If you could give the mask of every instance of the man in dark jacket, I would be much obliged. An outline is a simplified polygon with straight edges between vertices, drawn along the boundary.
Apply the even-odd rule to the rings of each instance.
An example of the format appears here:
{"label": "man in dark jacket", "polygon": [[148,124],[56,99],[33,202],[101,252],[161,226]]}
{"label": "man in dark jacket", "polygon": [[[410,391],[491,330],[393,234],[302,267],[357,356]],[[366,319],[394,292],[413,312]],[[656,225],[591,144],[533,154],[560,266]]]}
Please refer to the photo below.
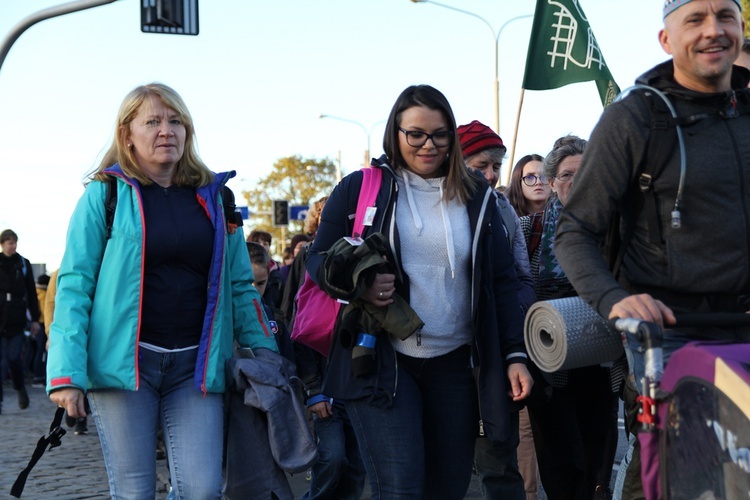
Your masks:
{"label": "man in dark jacket", "polygon": [[[638,90],[608,107],[594,130],[568,201],[558,223],[554,248],[559,261],[577,292],[604,317],[642,319],[668,327],[675,324],[675,313],[696,312],[745,312],[750,310],[750,96],[747,86],[750,72],[733,64],[741,50],[743,28],[741,0],[666,0],[664,10],[664,27],[659,34],[660,44],[672,58],[641,75],[636,82],[658,90]],[[701,336],[750,342],[747,329],[723,329],[710,332],[682,328],[665,330],[664,349],[665,362],[674,350]],[[616,279],[599,249],[615,216],[619,216],[624,252]],[[629,341],[636,381],[644,377],[644,357],[642,347],[631,337]],[[670,119],[668,112],[657,118],[655,108],[667,108],[658,92],[666,96],[679,119]],[[674,145],[666,155],[649,143],[655,139]],[[676,125],[682,128],[684,148],[680,151]],[[657,122],[667,123],[665,133],[657,129]]]}
{"label": "man in dark jacket", "polygon": [[[558,225],[554,250],[577,292],[605,317],[636,318],[668,325],[675,323],[674,312],[744,312],[750,310],[746,299],[750,293],[750,195],[750,96],[746,87],[750,72],[732,64],[741,50],[743,25],[739,0],[694,0],[687,2],[668,1],[665,10],[665,27],[660,33],[661,46],[674,57],[641,76],[637,82],[662,90],[674,105],[678,117],[698,116],[699,120],[682,126],[685,145],[686,174],[680,174],[680,155],[676,150],[652,180],[657,212],[652,214],[647,201],[638,213],[627,210],[627,201],[644,163],[657,161],[647,157],[652,112],[650,101],[640,92],[608,107],[594,131],[573,188]],[[615,280],[599,250],[611,219],[621,206],[621,227],[636,224],[620,269],[621,283]],[[680,228],[671,224],[677,211],[680,215]],[[648,221],[653,214],[659,222],[654,228]],[[667,331],[667,340],[675,333]]]}
{"label": "man in dark jacket", "polygon": [[[38,320],[40,312],[32,269],[29,261],[16,252],[18,237],[14,231],[8,229],[0,233],[0,245],[2,249],[0,256],[0,358],[7,360],[14,388],[18,393],[18,404],[21,409],[26,409],[29,404],[29,399],[24,383],[21,353],[24,341],[24,331],[31,318],[31,336],[36,336],[41,330]],[[0,384],[0,403],[2,400],[2,384]]]}

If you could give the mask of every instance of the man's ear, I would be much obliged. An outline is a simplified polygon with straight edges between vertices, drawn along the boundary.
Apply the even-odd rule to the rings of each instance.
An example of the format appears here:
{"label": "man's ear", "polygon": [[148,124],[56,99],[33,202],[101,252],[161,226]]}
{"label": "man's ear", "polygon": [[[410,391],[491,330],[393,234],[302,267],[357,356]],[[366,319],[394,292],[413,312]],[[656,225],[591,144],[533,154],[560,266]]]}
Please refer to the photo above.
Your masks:
{"label": "man's ear", "polygon": [[668,33],[666,29],[660,29],[658,36],[659,42],[663,49],[666,53],[671,55],[672,53],[671,49],[671,45],[669,41],[669,37]]}

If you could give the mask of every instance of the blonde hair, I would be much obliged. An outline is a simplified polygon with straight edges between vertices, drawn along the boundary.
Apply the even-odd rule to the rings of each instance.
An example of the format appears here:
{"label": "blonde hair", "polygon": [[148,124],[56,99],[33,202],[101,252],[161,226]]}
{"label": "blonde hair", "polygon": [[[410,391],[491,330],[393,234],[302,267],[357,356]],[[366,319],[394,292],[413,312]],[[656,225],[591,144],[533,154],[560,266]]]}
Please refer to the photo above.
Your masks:
{"label": "blonde hair", "polygon": [[211,183],[215,176],[203,162],[197,154],[195,139],[195,134],[192,118],[183,100],[175,90],[161,83],[151,83],[146,85],[138,86],[126,95],[118,112],[115,129],[115,136],[99,166],[91,175],[93,180],[105,181],[107,176],[103,171],[116,163],[119,164],[124,174],[139,181],[144,186],[152,183],[137,163],[132,149],[127,147],[127,138],[130,132],[130,125],[143,104],[152,97],[160,99],[163,104],[177,113],[185,128],[186,133],[183,157],[177,162],[172,181],[175,185],[195,187],[204,186]]}
{"label": "blonde hair", "polygon": [[314,235],[318,228],[320,215],[329,197],[325,196],[314,202],[307,212],[305,220],[304,228],[305,234]]}

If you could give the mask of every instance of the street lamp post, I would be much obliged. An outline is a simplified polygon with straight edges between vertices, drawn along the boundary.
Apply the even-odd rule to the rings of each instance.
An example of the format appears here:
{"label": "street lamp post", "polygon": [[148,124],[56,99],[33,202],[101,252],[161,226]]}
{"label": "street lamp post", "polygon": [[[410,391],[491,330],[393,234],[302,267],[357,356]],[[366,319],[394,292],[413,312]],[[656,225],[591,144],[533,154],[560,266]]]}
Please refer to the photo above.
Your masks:
{"label": "street lamp post", "polygon": [[0,45],[0,67],[1,67],[12,46],[15,42],[28,28],[41,21],[68,14],[112,3],[117,0],[78,0],[47,8],[34,13],[25,18],[12,28],[11,32],[7,35]]}
{"label": "street lamp post", "polygon": [[[327,118],[345,122],[350,123],[356,125],[362,129],[366,136],[367,146],[365,153],[364,162],[363,166],[365,167],[369,166],[370,160],[370,152],[371,136],[373,131],[376,126],[386,122],[386,120],[382,120],[375,123],[368,129],[365,125],[357,121],[327,114],[320,114],[319,118],[322,119]],[[339,169],[340,167],[340,159],[339,161]]]}
{"label": "street lamp post", "polygon": [[493,38],[494,44],[494,86],[493,91],[494,97],[495,119],[495,130],[498,135],[500,134],[500,116],[499,93],[499,44],[500,36],[506,26],[512,22],[524,18],[534,17],[532,14],[522,15],[511,18],[503,24],[496,33],[491,24],[483,17],[475,13],[440,3],[430,0],[409,0],[414,3],[428,3],[471,16],[480,20],[489,28]]}

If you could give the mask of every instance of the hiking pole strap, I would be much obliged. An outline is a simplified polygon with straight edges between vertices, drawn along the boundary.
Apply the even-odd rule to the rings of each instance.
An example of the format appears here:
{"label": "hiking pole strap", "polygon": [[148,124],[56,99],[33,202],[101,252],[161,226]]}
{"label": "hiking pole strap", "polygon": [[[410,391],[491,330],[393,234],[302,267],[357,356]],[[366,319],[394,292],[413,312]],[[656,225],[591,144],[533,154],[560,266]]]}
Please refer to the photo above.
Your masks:
{"label": "hiking pole strap", "polygon": [[20,498],[29,474],[46,450],[48,443],[51,449],[60,445],[62,436],[67,432],[61,426],[62,421],[65,410],[59,406],[56,412],[47,435],[40,438],[29,462],[26,468],[21,472],[11,488],[10,495],[17,498]]}

